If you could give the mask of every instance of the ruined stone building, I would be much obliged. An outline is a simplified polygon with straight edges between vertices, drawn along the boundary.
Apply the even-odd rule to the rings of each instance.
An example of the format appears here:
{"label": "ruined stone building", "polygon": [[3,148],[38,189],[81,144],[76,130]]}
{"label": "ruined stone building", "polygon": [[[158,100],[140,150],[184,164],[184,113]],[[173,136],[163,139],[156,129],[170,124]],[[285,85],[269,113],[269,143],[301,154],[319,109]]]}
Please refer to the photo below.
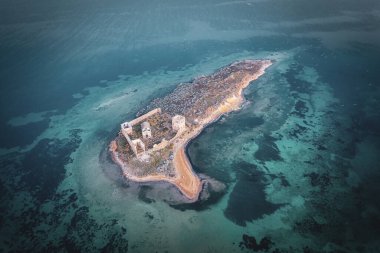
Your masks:
{"label": "ruined stone building", "polygon": [[[121,132],[126,139],[136,157],[138,157],[146,152],[146,143],[142,140],[150,139],[152,138],[152,129],[150,124],[147,119],[157,113],[161,113],[161,108],[157,108],[131,121],[122,123],[121,126]],[[172,129],[179,134],[186,129],[186,120],[184,116],[180,115],[176,115],[171,118],[172,124]],[[140,138],[135,139],[131,139],[133,135],[133,126],[138,125],[141,121],[141,129],[142,141]],[[162,139],[160,143],[155,143],[152,150],[158,150],[166,147],[174,138],[168,141],[169,140]]]}
{"label": "ruined stone building", "polygon": [[152,136],[150,124],[150,123],[146,121],[141,124],[142,136],[145,140],[147,138],[152,138]]}

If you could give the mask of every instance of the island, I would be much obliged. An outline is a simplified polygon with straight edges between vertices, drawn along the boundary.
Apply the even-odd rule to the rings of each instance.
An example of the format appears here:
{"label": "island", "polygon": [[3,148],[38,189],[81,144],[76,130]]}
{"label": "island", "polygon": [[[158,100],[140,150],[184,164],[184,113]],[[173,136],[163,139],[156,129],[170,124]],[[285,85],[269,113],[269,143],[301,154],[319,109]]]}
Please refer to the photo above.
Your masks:
{"label": "island", "polygon": [[161,98],[155,99],[137,113],[136,118],[121,124],[119,133],[115,139],[110,142],[109,149],[113,161],[119,165],[125,178],[132,181],[144,183],[162,181],[170,183],[177,187],[184,197],[191,202],[197,201],[203,186],[205,182],[195,173],[185,151],[189,141],[199,135],[205,127],[218,119],[224,114],[239,109],[244,101],[243,89],[247,87],[252,81],[260,77],[272,63],[270,60],[246,60],[233,63],[216,71],[211,75],[199,77],[188,83],[181,83],[169,94]]}

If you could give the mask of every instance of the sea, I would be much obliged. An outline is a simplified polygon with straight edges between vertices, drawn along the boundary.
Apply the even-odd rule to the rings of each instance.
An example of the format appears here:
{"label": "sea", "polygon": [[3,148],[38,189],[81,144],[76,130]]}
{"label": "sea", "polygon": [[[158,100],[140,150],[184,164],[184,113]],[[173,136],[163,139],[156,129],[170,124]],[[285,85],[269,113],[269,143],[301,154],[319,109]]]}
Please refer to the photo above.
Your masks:
{"label": "sea", "polygon": [[[107,0],[35,0],[0,0],[0,252],[174,252],[269,252],[273,253],[356,252],[380,252],[380,0],[192,0]],[[252,82],[244,92],[246,101],[240,110],[228,114],[206,128],[196,139],[192,140],[186,151],[196,172],[225,184],[225,190],[210,192],[208,197],[194,203],[181,203],[175,200],[180,193],[174,186],[164,183],[142,185],[127,181],[110,158],[107,150],[109,142],[118,134],[120,123],[134,118],[137,112],[155,98],[164,96],[181,84],[209,74],[236,61],[246,59],[271,59],[273,63],[260,78]]]}

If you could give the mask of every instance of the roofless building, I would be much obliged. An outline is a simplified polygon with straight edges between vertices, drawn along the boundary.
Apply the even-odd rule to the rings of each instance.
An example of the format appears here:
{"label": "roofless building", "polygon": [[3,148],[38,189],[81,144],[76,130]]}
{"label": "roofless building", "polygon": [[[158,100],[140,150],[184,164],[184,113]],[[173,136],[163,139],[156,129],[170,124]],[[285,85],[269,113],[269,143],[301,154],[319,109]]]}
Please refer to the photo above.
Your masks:
{"label": "roofless building", "polygon": [[149,138],[153,137],[152,136],[150,123],[146,121],[141,124],[142,136],[144,139]]}

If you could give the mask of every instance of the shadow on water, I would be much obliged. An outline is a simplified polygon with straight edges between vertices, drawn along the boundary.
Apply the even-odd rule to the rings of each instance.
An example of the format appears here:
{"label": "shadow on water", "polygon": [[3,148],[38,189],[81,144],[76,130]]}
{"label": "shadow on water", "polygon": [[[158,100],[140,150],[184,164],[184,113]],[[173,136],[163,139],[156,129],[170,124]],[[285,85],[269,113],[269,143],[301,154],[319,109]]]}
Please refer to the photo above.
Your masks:
{"label": "shadow on water", "polygon": [[256,159],[262,161],[277,161],[282,160],[282,158],[280,154],[280,152],[275,142],[277,139],[269,135],[265,134],[264,135],[264,136],[258,140],[259,149],[254,153],[255,160]]}
{"label": "shadow on water", "polygon": [[149,204],[155,202],[155,200],[148,197],[147,196],[148,190],[149,192],[152,188],[152,186],[144,185],[143,184],[140,188],[138,195],[138,199],[144,202]]}
{"label": "shadow on water", "polygon": [[238,180],[231,194],[230,195],[227,207],[224,212],[225,216],[230,220],[240,226],[245,226],[246,223],[260,218],[266,214],[271,214],[283,205],[278,204],[274,204],[266,200],[266,195],[264,189],[266,184],[265,183],[264,173],[258,170],[257,169],[256,165],[241,161],[234,164],[234,170],[237,172]]}

